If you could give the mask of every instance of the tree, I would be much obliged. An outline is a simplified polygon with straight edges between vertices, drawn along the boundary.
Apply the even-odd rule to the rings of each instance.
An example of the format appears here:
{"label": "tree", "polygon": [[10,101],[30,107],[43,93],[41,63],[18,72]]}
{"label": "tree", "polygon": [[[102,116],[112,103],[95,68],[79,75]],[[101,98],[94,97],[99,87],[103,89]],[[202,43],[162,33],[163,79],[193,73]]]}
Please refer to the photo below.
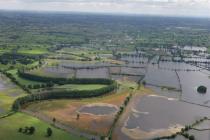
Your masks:
{"label": "tree", "polygon": [[18,132],[22,132],[22,130],[24,129],[20,128],[19,127]]}
{"label": "tree", "polygon": [[146,85],[146,81],[144,81],[141,83],[145,86]]}
{"label": "tree", "polygon": [[77,112],[77,120],[79,120],[80,116],[79,112],[78,114]]}
{"label": "tree", "polygon": [[47,137],[48,137],[52,136],[52,132],[53,133],[51,128],[47,128]]}
{"label": "tree", "polygon": [[56,121],[56,118],[53,118],[53,123],[57,122]]}
{"label": "tree", "polygon": [[197,88],[197,92],[203,94],[205,94],[207,92],[207,88],[204,86],[200,86]]}
{"label": "tree", "polygon": [[190,135],[189,138],[189,140],[195,140],[195,137],[192,135]]}
{"label": "tree", "polygon": [[35,127],[31,126],[29,129],[29,134],[32,134],[30,135],[34,134],[35,130]]}

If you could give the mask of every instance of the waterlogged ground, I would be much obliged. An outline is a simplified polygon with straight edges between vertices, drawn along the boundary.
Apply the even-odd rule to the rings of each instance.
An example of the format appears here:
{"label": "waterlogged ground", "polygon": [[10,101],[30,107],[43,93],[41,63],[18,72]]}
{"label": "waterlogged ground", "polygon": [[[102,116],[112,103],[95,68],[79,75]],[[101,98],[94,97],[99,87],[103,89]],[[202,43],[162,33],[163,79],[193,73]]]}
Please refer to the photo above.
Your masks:
{"label": "waterlogged ground", "polygon": [[143,139],[143,140],[161,136],[165,136],[169,135],[178,131],[182,128],[187,124],[192,124],[196,120],[205,116],[209,116],[210,112],[210,109],[203,107],[183,102],[173,98],[168,98],[163,96],[151,95],[144,95],[142,96],[136,96],[129,108],[129,111],[125,113],[125,114],[122,118],[124,119],[120,121],[120,126],[115,132],[114,137],[118,140],[126,140],[139,139]]}
{"label": "waterlogged ground", "polygon": [[[210,107],[210,90],[209,91],[208,89],[210,89],[210,84],[210,80],[208,75],[202,72],[198,71],[199,72],[178,72],[182,86],[182,93],[181,100],[182,100],[193,103],[201,105]],[[197,88],[202,85],[207,87],[207,94],[200,94],[197,92]]]}
{"label": "waterlogged ground", "polygon": [[9,79],[2,74],[0,72],[0,115],[2,115],[6,113],[11,110],[11,107],[15,99],[17,98],[25,95],[23,90],[22,90],[18,87],[13,84]]}
{"label": "waterlogged ground", "polygon": [[147,72],[145,78],[146,83],[150,85],[158,86],[163,87],[167,87],[171,88],[180,89],[178,78],[175,72],[175,71],[168,70],[162,69],[161,69],[156,65],[150,65],[149,67],[148,65]]}

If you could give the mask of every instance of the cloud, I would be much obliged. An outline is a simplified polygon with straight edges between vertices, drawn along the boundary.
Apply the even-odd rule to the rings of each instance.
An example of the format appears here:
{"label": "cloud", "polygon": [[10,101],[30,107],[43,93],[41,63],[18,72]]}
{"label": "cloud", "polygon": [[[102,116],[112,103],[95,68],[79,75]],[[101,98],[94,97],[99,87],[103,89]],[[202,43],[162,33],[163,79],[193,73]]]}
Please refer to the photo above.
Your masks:
{"label": "cloud", "polygon": [[206,16],[210,17],[210,0],[10,0],[4,1],[6,0],[0,0],[0,9],[8,9],[31,10],[36,10],[41,11],[39,10],[52,11],[71,11],[94,12],[99,12],[120,13],[144,14],[172,15],[185,16]]}

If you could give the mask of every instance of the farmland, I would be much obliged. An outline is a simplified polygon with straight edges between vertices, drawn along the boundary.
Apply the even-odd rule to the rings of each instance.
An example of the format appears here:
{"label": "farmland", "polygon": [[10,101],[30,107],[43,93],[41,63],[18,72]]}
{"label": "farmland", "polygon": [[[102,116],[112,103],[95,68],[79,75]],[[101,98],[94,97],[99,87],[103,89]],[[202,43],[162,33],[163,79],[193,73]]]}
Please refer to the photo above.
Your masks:
{"label": "farmland", "polygon": [[[101,140],[106,139],[121,140],[148,139],[163,139],[170,138],[175,140],[192,138],[204,140],[209,139],[210,99],[209,93],[210,71],[210,56],[209,52],[210,44],[210,20],[203,18],[199,19],[195,18],[139,16],[127,16],[83,14],[73,14],[33,13],[0,11],[0,112],[0,138],[4,140],[21,140],[34,139],[47,140],[67,139],[82,140],[90,139]],[[53,134],[47,138],[46,131],[49,127]],[[204,87],[202,94],[197,92],[197,87]],[[30,135],[31,129],[25,128],[33,126],[34,133]]]}

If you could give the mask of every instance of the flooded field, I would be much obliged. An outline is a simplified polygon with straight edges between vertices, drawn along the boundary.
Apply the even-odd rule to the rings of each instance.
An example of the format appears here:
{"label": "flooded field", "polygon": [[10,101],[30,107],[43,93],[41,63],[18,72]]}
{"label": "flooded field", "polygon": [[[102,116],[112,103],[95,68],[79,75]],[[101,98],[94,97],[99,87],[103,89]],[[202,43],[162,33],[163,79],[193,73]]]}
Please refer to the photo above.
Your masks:
{"label": "flooded field", "polygon": [[117,113],[115,112],[119,109],[115,106],[110,104],[89,104],[91,105],[82,106],[78,111],[79,113],[86,114],[101,115],[112,115],[110,114]]}
{"label": "flooded field", "polygon": [[10,82],[8,82],[8,80],[4,75],[0,73],[0,91],[13,87],[15,86]]}
{"label": "flooded field", "polygon": [[177,91],[165,89],[163,87],[163,89],[159,87],[148,85],[146,85],[146,87],[153,90],[155,94],[162,96],[168,97],[171,98],[179,99],[181,95],[181,91]]}
{"label": "flooded field", "polygon": [[76,78],[109,78],[109,72],[108,68],[97,68],[95,69],[78,69],[76,72]]}
{"label": "flooded field", "polygon": [[155,86],[166,87],[171,88],[180,89],[180,87],[179,83],[178,78],[175,71],[173,71],[161,69],[158,68],[157,65],[151,66],[153,65],[150,65],[147,70],[147,72],[145,76],[145,80],[147,84],[153,85]]}
{"label": "flooded field", "polygon": [[66,69],[62,67],[58,66],[48,66],[46,67],[45,67],[35,70],[30,71],[30,73],[36,74],[39,75],[54,77],[60,77],[64,78],[68,77],[69,78],[73,77],[75,73],[74,70],[70,69]]}
{"label": "flooded field", "polygon": [[118,74],[120,75],[111,75],[111,78],[114,80],[129,81],[132,81],[137,82],[143,77],[141,76],[128,76],[122,75]]}
{"label": "flooded field", "polygon": [[147,63],[148,62],[148,58],[146,57],[137,56],[133,55],[128,55],[130,56],[124,56],[120,59],[123,61],[129,62],[132,63]]}
{"label": "flooded field", "polygon": [[44,68],[44,72],[45,72],[58,77],[73,77],[74,75],[74,71],[72,70],[67,69],[60,67],[46,67]]}
{"label": "flooded field", "polygon": [[160,62],[159,64],[159,68],[161,69],[170,70],[185,71],[197,71],[201,69],[199,68],[186,63],[182,62]]}
{"label": "flooded field", "polygon": [[203,117],[204,116],[209,116],[210,112],[210,109],[203,107],[182,102],[178,101],[177,99],[164,97],[164,96],[147,95],[137,98],[139,99],[135,99],[135,104],[127,117],[127,118],[122,126],[121,130],[119,130],[121,134],[117,139],[124,140],[141,139],[146,140],[144,139],[149,139],[160,136],[169,135],[172,133],[179,131],[183,127],[187,124],[191,124],[192,123],[196,120]]}
{"label": "flooded field", "polygon": [[6,88],[6,85],[5,84],[1,79],[0,84],[0,90],[2,90]]}
{"label": "flooded field", "polygon": [[[181,99],[185,101],[189,102],[206,106],[210,107],[210,90],[208,90],[210,87],[210,80],[208,75],[204,73],[200,72],[178,72],[178,76],[179,75],[182,87],[182,94]],[[207,93],[205,94],[200,94],[197,92],[197,88],[202,85],[207,87]]]}

